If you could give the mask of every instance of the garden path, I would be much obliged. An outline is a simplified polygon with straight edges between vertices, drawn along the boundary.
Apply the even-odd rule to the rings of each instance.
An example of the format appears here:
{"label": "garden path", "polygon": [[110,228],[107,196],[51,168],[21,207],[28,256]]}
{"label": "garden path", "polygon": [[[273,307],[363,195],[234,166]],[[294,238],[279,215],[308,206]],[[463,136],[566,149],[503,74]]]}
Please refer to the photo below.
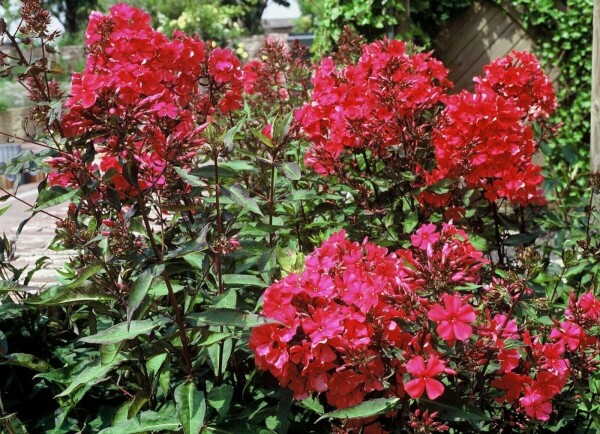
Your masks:
{"label": "garden path", "polygon": [[[5,232],[8,238],[17,240],[16,260],[13,265],[20,267],[27,265],[33,266],[38,259],[47,255],[50,259],[45,267],[37,272],[29,285],[38,287],[49,286],[55,282],[56,270],[75,252],[69,251],[55,251],[47,249],[55,234],[55,225],[56,219],[42,213],[38,213],[26,224],[18,238],[16,239],[16,233],[20,223],[30,215],[28,211],[29,207],[15,199],[10,199],[2,205],[10,204],[11,208],[0,217],[0,233]],[[18,197],[29,203],[35,202],[37,191],[37,184],[26,184],[19,189]],[[46,210],[59,217],[66,215],[67,204],[63,204]]]}

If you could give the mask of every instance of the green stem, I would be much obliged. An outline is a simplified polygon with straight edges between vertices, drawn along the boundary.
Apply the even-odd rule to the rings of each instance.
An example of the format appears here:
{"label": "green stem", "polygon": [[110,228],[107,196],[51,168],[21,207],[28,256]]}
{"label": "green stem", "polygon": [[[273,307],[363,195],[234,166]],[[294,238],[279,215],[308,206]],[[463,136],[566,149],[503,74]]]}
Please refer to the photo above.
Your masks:
{"label": "green stem", "polygon": [[505,260],[504,256],[502,240],[500,230],[500,223],[498,211],[498,208],[495,202],[492,202],[492,207],[494,222],[495,230],[496,244],[498,255],[499,265],[503,265]]}
{"label": "green stem", "polygon": [[[185,369],[188,376],[192,377],[192,362],[189,341],[185,328],[185,323],[181,308],[178,302],[169,276],[166,270],[161,273],[168,291],[168,296],[171,304],[174,310],[176,323],[178,328],[179,335],[182,342],[182,354],[184,361]],[[140,206],[140,210],[148,236],[158,264],[163,264],[163,259],[162,254],[155,241],[146,210],[146,204],[142,192],[138,188],[138,199]]]}
{"label": "green stem", "polygon": [[[219,149],[215,146],[213,150],[215,185],[215,200],[217,224],[217,239],[220,243],[223,231],[223,228],[221,219],[220,200],[219,169],[218,165]],[[219,250],[215,255],[214,263],[217,271],[218,294],[220,295],[224,293],[224,288],[222,274],[221,252]],[[221,384],[223,377],[224,342],[220,341],[218,349],[219,349],[217,367],[217,383]],[[224,331],[223,326],[220,326],[220,332]]]}
{"label": "green stem", "polygon": [[[273,223],[275,200],[275,176],[276,172],[275,163],[275,155],[273,155],[271,159],[271,165],[270,186],[269,197],[268,201],[269,207],[269,224],[271,227]],[[275,241],[275,235],[270,228],[269,243],[269,247],[273,248]]]}

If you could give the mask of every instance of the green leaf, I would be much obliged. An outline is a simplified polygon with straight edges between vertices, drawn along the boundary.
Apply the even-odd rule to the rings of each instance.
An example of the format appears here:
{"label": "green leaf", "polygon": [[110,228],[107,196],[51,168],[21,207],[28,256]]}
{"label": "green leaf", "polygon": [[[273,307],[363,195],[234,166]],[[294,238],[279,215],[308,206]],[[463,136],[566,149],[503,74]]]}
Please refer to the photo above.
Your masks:
{"label": "green leaf", "polygon": [[414,230],[418,223],[418,214],[415,212],[410,212],[405,220],[402,222],[403,228],[404,233],[410,233]]}
{"label": "green leaf", "polygon": [[[192,170],[188,175],[203,179],[211,179],[215,177],[214,161],[209,161],[202,164]],[[237,177],[238,175],[235,171],[228,168],[225,163],[219,162],[218,167],[219,178],[226,178]],[[197,186],[203,186],[201,184]]]}
{"label": "green leaf", "polygon": [[[148,295],[152,297],[158,297],[167,296],[169,293],[169,291],[165,281],[161,277],[154,280],[152,285],[148,291]],[[171,286],[174,293],[178,293],[184,289],[184,286],[174,281],[171,281]]]}
{"label": "green leaf", "polygon": [[255,286],[265,288],[268,286],[263,280],[255,276],[250,275],[234,274],[226,274],[222,276],[224,284],[227,286]]}
{"label": "green leaf", "polygon": [[251,130],[252,135],[259,140],[268,147],[271,148],[274,146],[272,140],[260,132],[255,130]]}
{"label": "green leaf", "polygon": [[294,249],[282,248],[278,246],[276,248],[276,259],[278,264],[281,269],[283,277],[295,273],[301,273],[304,269],[305,258],[303,254]]}
{"label": "green leaf", "polygon": [[136,416],[145,403],[149,401],[149,396],[145,390],[139,390],[135,395],[128,408],[127,418],[130,419]]}
{"label": "green leaf", "polygon": [[59,287],[57,286],[49,288],[36,296],[25,299],[26,304],[50,306],[76,304],[94,302],[108,302],[114,300],[112,296],[100,290],[96,287],[90,285],[90,286],[81,287],[63,290],[64,287]]}
{"label": "green leaf", "polygon": [[54,186],[47,190],[44,190],[39,193],[34,209],[35,211],[46,209],[63,203],[69,200],[77,194],[79,190],[71,190],[58,186]]}
{"label": "green leaf", "polygon": [[300,180],[301,178],[301,172],[300,168],[298,164],[294,162],[285,162],[277,164],[277,169],[283,173],[287,178],[293,181]]}
{"label": "green leaf", "polygon": [[10,281],[8,280],[0,279],[0,293],[7,292],[5,293],[16,292],[33,293],[33,294],[37,293],[40,289],[35,287],[30,287],[22,285],[17,282]]}
{"label": "green leaf", "polygon": [[117,356],[113,361],[106,365],[102,365],[99,357],[94,360],[87,366],[72,380],[67,388],[61,393],[57,397],[67,396],[82,386],[87,386],[95,384],[105,380],[106,375],[119,364],[125,360],[125,358],[121,356]]}
{"label": "green leaf", "polygon": [[133,315],[137,310],[146,296],[152,284],[153,279],[164,271],[164,265],[161,264],[144,270],[136,279],[129,295],[129,299],[127,305],[127,324],[131,322]]}
{"label": "green leaf", "polygon": [[215,387],[208,393],[206,398],[208,402],[219,414],[220,418],[225,418],[228,414],[233,394],[234,388],[230,385],[226,384],[218,387]]}
{"label": "green leaf", "polygon": [[192,240],[186,242],[180,245],[175,249],[170,251],[164,258],[167,259],[179,257],[183,257],[189,254],[193,254],[200,251],[205,249],[208,245],[206,239],[207,234],[210,227],[208,223],[201,231],[199,236]]}
{"label": "green leaf", "polygon": [[354,406],[327,413],[321,416],[317,421],[334,418],[338,419],[342,419],[365,418],[380,414],[385,413],[394,409],[400,401],[400,398],[395,397],[393,398],[379,398],[372,400],[363,402]]}
{"label": "green leaf", "polygon": [[224,195],[230,199],[235,203],[243,208],[262,216],[264,216],[260,209],[257,202],[255,198],[250,198],[248,193],[243,186],[239,184],[235,184],[228,189],[224,188],[222,190]]}
{"label": "green leaf", "polygon": [[46,361],[42,360],[35,356],[30,354],[22,353],[12,353],[7,355],[3,361],[2,364],[25,367],[33,370],[39,372],[48,372],[49,365]]}
{"label": "green leaf", "polygon": [[204,393],[198,390],[196,386],[193,382],[189,381],[178,386],[174,392],[177,412],[185,434],[197,434],[201,432],[203,426],[206,410],[206,405]]}
{"label": "green leaf", "polygon": [[170,321],[166,318],[162,317],[162,318],[150,320],[140,320],[122,323],[110,327],[94,335],[88,336],[80,339],[81,342],[84,342],[96,344],[116,344],[126,340],[129,340],[143,334],[148,334],[157,327]]}
{"label": "green leaf", "polygon": [[200,313],[189,314],[188,317],[189,322],[194,326],[210,325],[221,326],[225,326],[245,328],[250,328],[268,324],[279,323],[278,321],[253,313],[239,310],[226,308],[216,308]]}
{"label": "green leaf", "polygon": [[246,122],[246,118],[244,115],[238,122],[235,126],[231,128],[224,134],[223,141],[224,145],[231,150],[232,146],[233,146],[233,142],[236,135]]}
{"label": "green leaf", "polygon": [[439,412],[439,418],[443,420],[454,421],[462,421],[467,420],[476,422],[478,421],[491,420],[485,417],[478,409],[471,407],[464,409],[457,405],[450,404],[439,401],[433,401],[422,398],[418,402],[426,404],[427,407]]}
{"label": "green leaf", "polygon": [[277,117],[273,120],[272,125],[272,132],[273,142],[278,145],[282,143],[285,138],[289,135],[291,124],[293,120],[294,111],[292,110],[283,117]]}
{"label": "green leaf", "polygon": [[76,278],[67,284],[62,286],[63,289],[69,289],[76,288],[80,286],[90,278],[102,270],[103,270],[103,265],[98,262],[93,263],[79,271]]}
{"label": "green leaf", "polygon": [[17,434],[27,434],[28,432],[22,422],[17,418],[16,414],[11,414],[4,416],[0,417],[0,432],[4,433]]}
{"label": "green leaf", "polygon": [[177,172],[184,182],[194,187],[201,187],[206,184],[204,183],[203,183],[199,177],[195,176],[181,168],[177,167],[174,167],[174,170]]}
{"label": "green leaf", "polygon": [[177,431],[181,430],[181,425],[178,419],[172,416],[162,415],[153,411],[145,411],[145,412],[138,414],[135,418],[122,421],[109,428],[103,430],[98,434],[126,434],[145,433],[165,431]]}
{"label": "green leaf", "polygon": [[119,353],[121,346],[120,344],[106,344],[100,345],[99,352],[100,352],[101,362],[103,365],[111,363]]}
{"label": "green leaf", "polygon": [[431,186],[427,189],[437,194],[442,194],[447,193],[450,189],[449,187],[453,185],[456,181],[452,179],[442,179]]}
{"label": "green leaf", "polygon": [[313,397],[309,397],[299,402],[299,405],[316,413],[320,415],[324,415],[324,409],[323,405],[319,402],[317,398]]}
{"label": "green leaf", "polygon": [[204,260],[205,260],[207,256],[205,253],[201,252],[196,252],[183,256],[183,259],[190,265],[196,269],[201,270],[203,269]]}
{"label": "green leaf", "polygon": [[147,361],[146,366],[149,373],[155,374],[159,372],[165,361],[168,355],[167,353],[163,353],[150,357]]}
{"label": "green leaf", "polygon": [[137,163],[133,161],[129,161],[123,166],[123,170],[122,172],[123,176],[128,183],[133,186],[139,188],[139,182],[138,184],[139,174],[139,168]]}
{"label": "green leaf", "polygon": [[539,237],[541,233],[536,231],[532,233],[521,233],[509,236],[504,242],[505,245],[510,246],[517,246],[526,244],[530,244],[532,242],[538,237]]}
{"label": "green leaf", "polygon": [[233,335],[230,333],[212,332],[208,332],[208,334],[204,335],[199,341],[195,342],[195,345],[200,346],[208,346],[227,338],[231,337]]}
{"label": "green leaf", "polygon": [[0,216],[4,214],[12,205],[10,205],[0,208]]}

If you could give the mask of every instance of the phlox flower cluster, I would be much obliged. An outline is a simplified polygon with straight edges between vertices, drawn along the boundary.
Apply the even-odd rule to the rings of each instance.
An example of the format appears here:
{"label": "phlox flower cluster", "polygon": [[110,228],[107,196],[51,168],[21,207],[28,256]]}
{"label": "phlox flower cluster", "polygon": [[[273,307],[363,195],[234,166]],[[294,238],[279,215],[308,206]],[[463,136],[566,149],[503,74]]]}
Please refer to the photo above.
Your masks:
{"label": "phlox flower cluster", "polygon": [[[305,398],[312,392],[322,392],[331,406],[341,408],[360,403],[369,395],[408,395],[417,398],[425,394],[431,399],[437,399],[445,390],[440,377],[454,372],[446,366],[446,360],[426,343],[431,338],[422,332],[416,333],[398,326],[400,322],[417,323],[425,317],[429,303],[423,295],[427,293],[428,269],[437,264],[453,272],[452,286],[478,281],[477,272],[484,261],[480,254],[465,254],[468,238],[450,224],[445,224],[441,231],[431,232],[431,225],[418,232],[413,240],[415,253],[404,249],[394,253],[365,240],[362,244],[347,240],[344,231],[336,233],[306,258],[305,270],[301,275],[290,274],[267,289],[264,295],[263,313],[277,322],[254,329],[250,341],[250,348],[255,352],[257,365],[277,377],[281,385],[292,389],[297,399]],[[430,264],[419,268],[413,267],[420,255],[421,247]],[[440,256],[434,253],[436,242],[445,252]],[[457,334],[460,340],[471,336],[462,330]],[[458,317],[468,322],[474,321],[471,317],[465,318],[462,310]],[[406,361],[392,355],[398,349]]]}
{"label": "phlox flower cluster", "polygon": [[[481,268],[489,262],[470,243],[467,234],[450,223],[439,228],[426,223],[411,236],[412,247],[391,252],[366,240],[362,243],[348,241],[343,231],[336,233],[306,258],[305,270],[300,274],[290,274],[267,289],[263,300],[263,313],[274,323],[254,328],[249,341],[258,367],[271,373],[281,385],[291,389],[296,399],[306,398],[312,393],[321,394],[329,405],[335,408],[344,408],[372,398],[396,396],[406,400],[424,398],[438,400],[452,383],[453,393],[471,395],[474,389],[495,390],[486,405],[510,407],[516,416],[545,421],[551,417],[554,398],[561,394],[574,376],[586,376],[595,370],[600,347],[597,337],[585,332],[600,325],[598,311],[600,301],[590,292],[578,298],[574,296],[563,318],[553,320],[554,326],[541,327],[520,322],[513,309],[488,297],[493,287],[485,284],[480,290],[466,291],[464,286],[480,283]],[[492,286],[519,292],[510,296],[515,304],[528,289],[496,278]]]}
{"label": "phlox flower cluster", "polygon": [[268,113],[275,107],[284,107],[288,110],[306,100],[310,73],[310,66],[308,62],[306,48],[296,42],[289,46],[275,39],[268,38],[260,51],[258,58],[248,61],[243,68],[243,86],[246,97],[250,104],[259,106]]}
{"label": "phlox flower cluster", "polygon": [[[201,41],[176,31],[171,40],[151,27],[151,18],[147,13],[125,4],[119,4],[110,8],[109,15],[92,12],[85,40],[88,55],[84,72],[73,74],[71,96],[67,103],[69,111],[62,119],[62,128],[67,137],[83,139],[72,141],[74,146],[81,146],[81,153],[71,152],[70,159],[62,156],[48,162],[57,171],[49,176],[50,184],[77,187],[92,181],[104,181],[103,189],[117,192],[121,198],[137,194],[138,189],[167,188],[176,177],[173,166],[186,167],[203,141],[201,134],[213,114],[226,113],[241,107],[242,87],[240,62],[231,51],[219,48],[210,49]],[[136,181],[122,169],[127,164],[135,168]]]}
{"label": "phlox flower cluster", "polygon": [[[504,197],[516,205],[544,204],[540,168],[532,160],[537,147],[531,122],[545,120],[556,109],[556,99],[550,80],[544,74],[537,59],[528,52],[514,52],[484,67],[485,76],[476,78],[475,92],[464,91],[451,95],[447,93],[453,84],[447,79],[447,69],[428,53],[408,54],[404,44],[398,41],[378,41],[363,47],[363,53],[357,64],[336,66],[331,58],[324,59],[315,71],[313,98],[299,110],[297,116],[312,145],[305,156],[306,164],[322,175],[337,175],[342,179],[353,163],[352,154],[368,152],[375,161],[384,159],[385,165],[414,173],[417,177],[416,185],[433,185],[442,180],[456,180],[463,188],[481,190],[490,202]],[[420,198],[426,203],[435,206],[446,206],[452,202],[452,193],[440,195],[425,191]]]}
{"label": "phlox flower cluster", "polygon": [[321,175],[331,175],[342,169],[341,155],[347,150],[368,149],[381,156],[385,155],[391,146],[402,145],[405,156],[414,153],[426,132],[423,127],[427,124],[423,114],[439,105],[451,83],[447,78],[447,71],[442,64],[428,53],[407,54],[405,43],[397,40],[384,40],[363,46],[363,53],[356,65],[345,65],[338,69],[331,58],[325,58],[317,68],[313,81],[314,87],[311,100],[300,109],[297,115],[312,144],[305,158],[307,164]]}
{"label": "phlox flower cluster", "polygon": [[[587,333],[582,324],[575,321],[566,320],[560,321],[554,320],[555,326],[545,330],[522,330],[514,320],[509,320],[505,315],[497,314],[487,335],[489,345],[496,348],[495,358],[499,364],[496,378],[491,381],[491,386],[505,393],[496,400],[501,403],[519,404],[529,418],[545,421],[550,419],[553,409],[552,399],[560,395],[571,378],[586,377],[597,368],[597,358],[600,349],[598,337]],[[575,304],[580,305],[582,298]]]}
{"label": "phlox flower cluster", "polygon": [[[540,167],[532,161],[537,148],[531,122],[548,117],[556,107],[556,98],[550,81],[544,74],[536,58],[528,52],[515,52],[493,62],[484,68],[485,76],[476,78],[475,93],[463,91],[446,99],[446,107],[438,118],[432,132],[432,142],[438,167],[427,177],[430,185],[442,179],[461,179],[468,189],[481,189],[489,201],[505,198],[517,205],[544,204],[545,198],[541,185],[543,180]],[[428,199],[434,203],[442,204],[447,200],[443,196],[436,199],[431,194]]]}

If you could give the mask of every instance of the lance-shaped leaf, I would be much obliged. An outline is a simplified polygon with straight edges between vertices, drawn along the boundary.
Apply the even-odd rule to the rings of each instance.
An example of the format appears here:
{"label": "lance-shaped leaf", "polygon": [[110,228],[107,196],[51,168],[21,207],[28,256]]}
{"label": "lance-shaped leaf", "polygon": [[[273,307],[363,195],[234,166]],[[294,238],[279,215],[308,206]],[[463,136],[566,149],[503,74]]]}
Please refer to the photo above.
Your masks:
{"label": "lance-shaped leaf", "polygon": [[131,322],[133,315],[137,310],[146,296],[152,284],[153,279],[164,271],[164,265],[161,264],[144,270],[136,279],[130,293],[127,305],[127,324]]}
{"label": "lance-shaped leaf", "polygon": [[206,405],[204,393],[198,390],[193,382],[189,381],[178,386],[174,392],[177,412],[185,434],[197,434],[201,432],[204,422],[206,410]]}
{"label": "lance-shaped leaf", "polygon": [[244,115],[238,122],[235,126],[231,128],[224,134],[223,139],[223,143],[230,154],[233,149],[234,142],[235,137],[238,133],[245,123],[247,118]]}
{"label": "lance-shaped leaf", "polygon": [[200,313],[196,313],[188,315],[188,319],[191,324],[197,326],[207,325],[226,326],[244,328],[251,328],[267,324],[280,323],[277,321],[254,313],[228,308],[216,308]]}
{"label": "lance-shaped leaf", "polygon": [[330,419],[334,418],[338,419],[342,419],[365,418],[388,412],[394,409],[401,400],[397,396],[392,398],[379,398],[363,402],[354,406],[349,407],[331,412],[325,414],[318,419],[317,422],[323,419]]}
{"label": "lance-shaped leaf", "polygon": [[184,182],[194,187],[200,187],[204,185],[204,183],[202,182],[200,177],[192,175],[192,174],[181,168],[177,167],[174,167],[175,171],[177,172]]}
{"label": "lance-shaped leaf", "polygon": [[84,369],[70,382],[68,387],[61,393],[57,397],[67,396],[76,390],[83,386],[93,385],[105,380],[106,375],[118,365],[126,359],[122,356],[118,356],[110,363],[102,366],[100,359],[98,358],[93,361]]}
{"label": "lance-shaped leaf", "polygon": [[146,411],[139,414],[135,417],[131,419],[119,422],[113,426],[102,430],[99,434],[132,434],[139,433],[162,432],[176,432],[181,429],[181,425],[179,421],[175,416],[163,415],[153,411]]}
{"label": "lance-shaped leaf", "polygon": [[222,276],[223,278],[223,282],[228,286],[256,286],[264,288],[268,286],[263,280],[255,276],[238,274],[226,274]]}
{"label": "lance-shaped leaf", "polygon": [[38,196],[34,210],[41,210],[55,206],[63,203],[67,201],[77,194],[79,190],[70,190],[59,186],[55,186],[49,189],[41,191]]}
{"label": "lance-shaped leaf", "polygon": [[293,181],[301,179],[301,172],[300,168],[298,164],[294,162],[285,162],[277,164],[277,169],[283,173],[287,178]]}
{"label": "lance-shaped leaf", "polygon": [[224,195],[230,199],[235,203],[243,208],[260,215],[263,216],[263,214],[260,209],[257,202],[255,198],[250,198],[248,193],[245,188],[238,184],[235,184],[228,189],[224,188],[222,190]]}
{"label": "lance-shaped leaf", "polygon": [[166,318],[162,317],[157,319],[147,320],[140,320],[122,323],[110,327],[94,335],[88,336],[80,339],[81,342],[84,342],[96,344],[116,344],[136,337],[143,334],[149,334],[152,330],[170,321]]}
{"label": "lance-shaped leaf", "polygon": [[225,418],[228,414],[234,390],[233,386],[226,384],[214,388],[208,393],[206,398],[211,407],[213,407],[219,414],[220,418]]}
{"label": "lance-shaped leaf", "polygon": [[91,277],[103,269],[103,265],[98,262],[93,263],[79,271],[76,278],[61,288],[66,289],[76,288],[80,286]]}
{"label": "lance-shaped leaf", "polygon": [[451,421],[468,421],[477,422],[486,420],[490,420],[478,409],[474,407],[462,406],[457,396],[457,400],[456,403],[452,402],[433,401],[423,398],[418,401],[424,405],[424,406],[434,411],[439,412],[439,419]]}
{"label": "lance-shaped leaf", "polygon": [[57,286],[47,289],[37,296],[28,298],[25,302],[28,304],[50,306],[76,304],[85,304],[93,302],[103,302],[112,301],[114,297],[90,285],[82,287],[67,289]]}
{"label": "lance-shaped leaf", "polygon": [[33,355],[24,353],[11,353],[5,357],[5,359],[1,362],[4,364],[16,366],[20,366],[28,368],[38,372],[45,372],[49,369],[49,364],[45,361]]}

